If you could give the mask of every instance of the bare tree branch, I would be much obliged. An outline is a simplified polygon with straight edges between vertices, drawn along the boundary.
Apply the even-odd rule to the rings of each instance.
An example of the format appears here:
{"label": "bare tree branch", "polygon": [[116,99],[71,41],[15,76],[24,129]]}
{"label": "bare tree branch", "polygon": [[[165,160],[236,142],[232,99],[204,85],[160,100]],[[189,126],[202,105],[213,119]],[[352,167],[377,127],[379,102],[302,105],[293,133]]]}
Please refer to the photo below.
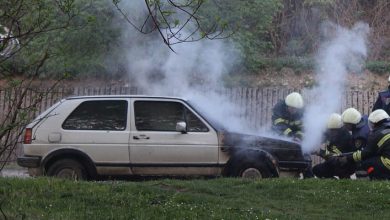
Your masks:
{"label": "bare tree branch", "polygon": [[[234,32],[234,30],[227,34],[225,25],[218,24],[216,20],[210,27],[203,27],[202,21],[204,18],[197,16],[202,6],[204,6],[204,0],[190,0],[184,1],[164,0],[145,0],[145,4],[147,11],[142,25],[137,25],[134,20],[129,17],[119,4],[120,0],[113,0],[113,3],[119,12],[129,24],[139,32],[143,34],[148,34],[157,31],[165,44],[173,51],[172,45],[188,42],[193,42],[201,40],[205,38],[211,40],[229,38]],[[151,20],[154,27],[147,31],[144,29],[149,20]],[[209,24],[212,21],[208,20]]]}

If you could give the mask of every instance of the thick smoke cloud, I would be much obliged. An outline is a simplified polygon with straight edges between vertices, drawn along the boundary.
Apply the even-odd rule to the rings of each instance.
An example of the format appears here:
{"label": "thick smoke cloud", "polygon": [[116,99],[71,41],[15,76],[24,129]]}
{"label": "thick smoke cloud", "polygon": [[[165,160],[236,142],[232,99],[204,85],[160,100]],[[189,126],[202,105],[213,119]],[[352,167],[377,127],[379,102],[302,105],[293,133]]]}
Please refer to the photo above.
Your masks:
{"label": "thick smoke cloud", "polygon": [[316,78],[318,86],[311,90],[305,93],[309,101],[308,105],[305,112],[304,123],[306,133],[302,145],[304,152],[310,152],[318,149],[322,139],[322,135],[326,128],[326,122],[331,113],[340,113],[340,108],[346,82],[346,77],[349,72],[359,72],[362,65],[367,55],[367,47],[366,42],[369,29],[368,25],[364,23],[358,23],[350,29],[348,29],[332,23],[327,23],[323,25],[324,42],[320,48],[316,59],[317,63]]}
{"label": "thick smoke cloud", "polygon": [[[246,131],[249,127],[238,117],[242,108],[231,103],[226,96],[219,94],[223,87],[222,78],[224,74],[228,73],[230,69],[240,61],[240,56],[232,43],[226,40],[204,40],[188,43],[180,43],[172,46],[175,52],[173,52],[164,44],[162,39],[157,33],[146,35],[140,33],[128,25],[123,27],[124,32],[123,37],[123,45],[125,45],[126,57],[128,64],[127,68],[130,76],[132,85],[142,90],[142,93],[146,94],[163,96],[168,95],[172,95],[187,98],[195,102],[202,111],[212,115],[213,119],[233,130]],[[130,17],[135,21],[143,22],[143,18],[145,18],[146,9],[143,1],[135,3],[131,0],[131,4],[125,2],[121,6],[124,10],[133,12]],[[186,36],[186,30],[182,29],[181,33]],[[188,34],[192,31],[188,29]],[[191,29],[191,25],[187,26]]]}
{"label": "thick smoke cloud", "polygon": [[7,27],[3,26],[0,23],[0,58],[3,57],[9,57],[13,53],[19,48],[19,42],[17,38],[14,38],[11,32]]}

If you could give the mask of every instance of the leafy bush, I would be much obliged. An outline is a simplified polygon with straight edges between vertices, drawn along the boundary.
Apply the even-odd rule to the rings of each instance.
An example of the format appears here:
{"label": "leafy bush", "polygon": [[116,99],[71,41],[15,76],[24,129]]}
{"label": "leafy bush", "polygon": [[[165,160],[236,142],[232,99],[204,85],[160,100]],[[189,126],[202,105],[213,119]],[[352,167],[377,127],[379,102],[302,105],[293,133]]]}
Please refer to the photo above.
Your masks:
{"label": "leafy bush", "polygon": [[251,73],[259,73],[259,72],[255,70],[263,69],[267,69],[272,70],[279,71],[283,68],[290,68],[295,71],[293,72],[299,73],[303,71],[312,70],[314,69],[314,62],[312,58],[302,57],[297,57],[294,56],[290,57],[279,57],[273,58],[261,57],[257,59],[253,59],[251,60],[252,64],[255,68],[258,68],[248,72]]}
{"label": "leafy bush", "polygon": [[[44,64],[42,73],[39,77],[44,78],[54,76],[61,76],[65,73],[80,76],[97,76],[109,73],[104,64],[107,55],[112,53],[120,47],[118,40],[121,33],[118,25],[115,25],[115,12],[112,5],[102,0],[93,1],[85,0],[74,1],[72,4],[72,10],[74,10],[74,15],[69,24],[64,22],[60,15],[61,11],[51,3],[46,4],[48,0],[39,1],[45,6],[46,15],[38,15],[31,13],[34,16],[41,16],[54,27],[51,31],[43,32],[38,34],[33,38],[29,42],[20,53],[3,63],[2,66],[12,70],[16,74],[24,74],[27,72],[21,64],[30,62],[33,60],[39,60],[43,51],[47,51],[49,57]],[[25,17],[26,23],[36,21],[35,17]],[[34,2],[24,4],[30,4],[32,8],[37,7]]]}
{"label": "leafy bush", "polygon": [[[204,16],[210,17],[210,22],[214,19],[220,20],[227,23],[230,30],[234,32],[231,38],[242,52],[244,61],[243,65],[250,71],[255,71],[263,67],[262,57],[273,52],[273,44],[269,33],[274,31],[277,27],[272,23],[275,15],[280,11],[283,6],[283,2],[280,0],[250,0],[246,1],[226,0],[225,1],[218,0],[214,1],[208,1],[206,5],[203,5],[201,12]],[[211,25],[207,23],[203,25]]]}
{"label": "leafy bush", "polygon": [[390,62],[382,61],[371,61],[366,63],[366,69],[370,70],[371,72],[376,73],[382,75],[382,74],[386,74],[390,73]]}

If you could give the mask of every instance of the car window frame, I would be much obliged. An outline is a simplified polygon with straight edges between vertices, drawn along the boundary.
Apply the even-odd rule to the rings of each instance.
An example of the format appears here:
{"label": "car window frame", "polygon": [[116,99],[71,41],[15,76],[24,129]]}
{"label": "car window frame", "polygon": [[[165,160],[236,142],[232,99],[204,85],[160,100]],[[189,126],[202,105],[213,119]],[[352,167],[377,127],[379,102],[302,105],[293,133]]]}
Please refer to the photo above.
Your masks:
{"label": "car window frame", "polygon": [[182,113],[184,116],[184,120],[183,120],[187,125],[187,131],[188,129],[188,125],[187,112],[189,111],[192,115],[198,119],[207,130],[208,131],[188,131],[186,132],[195,133],[206,133],[210,132],[210,128],[208,124],[197,114],[187,105],[179,100],[169,100],[163,99],[165,100],[149,99],[136,99],[132,101],[132,105],[134,122],[134,127],[136,131],[141,132],[176,132],[176,130],[159,130],[153,129],[155,130],[150,129],[146,130],[141,130],[137,128],[136,113],[136,109],[135,107],[137,102],[165,102],[176,103],[180,104],[183,110],[182,109]]}
{"label": "car window frame", "polygon": [[[70,130],[77,131],[126,131],[129,125],[129,117],[130,117],[128,113],[129,111],[129,100],[127,99],[88,99],[90,100],[85,100],[81,102],[75,107],[73,109],[70,113],[63,121],[61,125],[61,127],[62,129],[72,131]],[[124,113],[126,114],[122,115],[125,117],[124,122],[124,128],[122,129],[76,129],[64,128],[64,125],[67,121],[78,108],[82,105],[87,102],[114,102],[116,101],[121,102],[125,102],[125,106]]]}

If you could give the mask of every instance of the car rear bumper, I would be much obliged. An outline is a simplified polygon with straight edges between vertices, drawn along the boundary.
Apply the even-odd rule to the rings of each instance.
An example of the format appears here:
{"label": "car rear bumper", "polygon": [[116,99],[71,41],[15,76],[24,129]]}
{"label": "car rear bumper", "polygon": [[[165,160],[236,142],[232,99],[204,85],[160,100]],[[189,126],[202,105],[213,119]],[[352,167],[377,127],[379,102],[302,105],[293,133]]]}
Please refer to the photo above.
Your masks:
{"label": "car rear bumper", "polygon": [[37,156],[22,156],[17,158],[17,164],[22,167],[33,168],[38,168],[40,165],[41,161],[41,157]]}

